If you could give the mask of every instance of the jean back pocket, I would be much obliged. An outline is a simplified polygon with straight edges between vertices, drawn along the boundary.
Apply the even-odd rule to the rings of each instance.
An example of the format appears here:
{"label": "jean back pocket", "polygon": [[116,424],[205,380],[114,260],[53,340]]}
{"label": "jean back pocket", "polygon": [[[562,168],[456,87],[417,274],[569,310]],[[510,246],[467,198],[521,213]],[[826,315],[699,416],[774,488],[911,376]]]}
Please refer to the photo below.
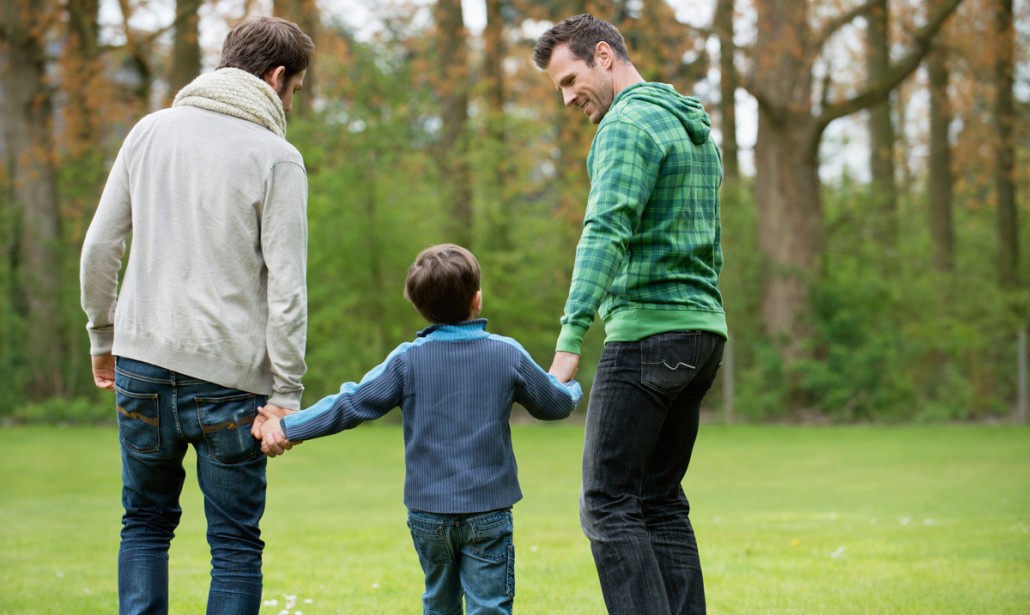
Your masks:
{"label": "jean back pocket", "polygon": [[257,415],[258,396],[248,393],[236,393],[231,395],[220,397],[196,397],[195,400],[199,423],[211,457],[218,462],[226,464],[240,463],[254,458],[260,454],[260,442],[253,437],[250,430]]}
{"label": "jean back pocket", "polygon": [[160,441],[159,401],[157,393],[135,393],[127,391],[120,387],[116,387],[116,398],[118,427],[120,440],[126,446],[138,452],[145,453],[155,452],[160,448]]}
{"label": "jean back pocket", "polygon": [[699,331],[683,331],[655,335],[641,340],[641,383],[661,393],[674,394],[686,387],[694,377],[698,369],[699,345],[702,338]]}

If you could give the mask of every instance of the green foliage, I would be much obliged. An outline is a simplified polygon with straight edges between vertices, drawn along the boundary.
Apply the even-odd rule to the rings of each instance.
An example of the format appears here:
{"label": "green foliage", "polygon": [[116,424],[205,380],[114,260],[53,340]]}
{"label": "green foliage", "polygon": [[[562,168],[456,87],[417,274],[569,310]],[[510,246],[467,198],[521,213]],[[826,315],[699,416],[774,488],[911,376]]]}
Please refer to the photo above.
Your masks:
{"label": "green foliage", "polygon": [[105,391],[90,397],[77,397],[69,399],[58,397],[53,397],[37,402],[20,403],[13,406],[4,418],[5,422],[19,424],[74,424],[78,425],[91,424],[109,424],[115,421],[113,394]]}
{"label": "green foliage", "polygon": [[[371,49],[353,43],[349,48],[356,58],[337,79],[349,85],[314,118],[290,124],[290,139],[304,155],[309,174],[309,323],[305,404],[338,390],[340,383],[357,379],[384,359],[389,351],[427,325],[402,296],[404,276],[418,251],[432,244],[453,240],[447,233],[450,204],[444,201],[445,186],[452,178],[441,177],[434,161],[434,124],[421,120],[432,113],[432,95],[411,92],[411,64],[371,60]],[[580,226],[553,219],[554,200],[540,196],[552,187],[534,177],[536,159],[511,154],[540,139],[534,122],[528,119],[506,119],[506,148],[487,138],[473,140],[469,161],[476,179],[471,248],[483,268],[484,311],[492,332],[516,338],[545,368],[550,362]],[[600,336],[592,336],[583,376],[589,381],[599,348]],[[504,185],[494,182],[496,166],[502,157],[510,179]],[[470,130],[485,132],[491,127],[477,123]]]}
{"label": "green foliage", "polygon": [[[100,152],[92,152],[80,158],[66,161],[59,168],[58,181],[62,200],[61,223],[61,240],[51,253],[56,261],[48,264],[46,275],[56,278],[58,299],[55,310],[47,314],[29,313],[24,298],[24,287],[38,282],[21,266],[19,250],[21,227],[16,205],[8,197],[12,194],[6,174],[0,175],[0,298],[0,371],[5,374],[7,385],[0,389],[0,418],[25,419],[19,409],[27,400],[42,402],[39,407],[47,406],[46,397],[55,397],[55,407],[65,403],[60,399],[92,394],[93,383],[89,365],[89,350],[84,317],[79,306],[78,264],[82,238],[103,184],[103,171],[99,167]],[[42,391],[30,391],[31,371],[39,367],[30,363],[26,327],[30,319],[41,319],[49,327],[61,350],[58,355],[44,358],[49,365],[59,365],[60,377],[57,382],[47,382],[53,388]],[[60,420],[75,421],[87,417],[88,413],[73,412],[69,415],[59,412]]]}
{"label": "green foliage", "polygon": [[[899,215],[901,234],[893,243],[881,219],[869,211],[869,188],[846,183],[824,190],[829,231],[822,275],[809,283],[813,307],[810,323],[815,332],[811,359],[784,366],[776,343],[765,335],[761,323],[762,261],[757,249],[755,203],[745,190],[723,191],[723,223],[726,263],[721,284],[735,353],[735,383],[737,415],[746,420],[808,419],[814,416],[838,422],[867,421],[939,421],[1007,417],[1016,394],[1016,337],[1026,305],[1027,289],[1003,290],[997,285],[994,250],[982,248],[995,245],[993,210],[961,207],[956,212],[956,266],[954,272],[935,272],[931,264],[932,249],[922,199],[903,200]],[[707,401],[716,408],[722,402],[718,384]],[[805,395],[801,401],[787,398],[792,384]]]}
{"label": "green foliage", "polygon": [[[814,333],[810,360],[784,365],[780,341],[767,337],[761,316],[766,263],[758,244],[758,216],[751,184],[725,185],[722,196],[724,267],[721,284],[733,347],[733,374],[724,369],[706,401],[707,410],[723,407],[722,381],[732,379],[736,416],[741,420],[917,421],[990,420],[1008,416],[1015,398],[1015,337],[1030,320],[1030,288],[998,289],[994,210],[961,198],[956,203],[956,268],[950,273],[933,272],[924,194],[903,192],[896,239],[870,204],[877,201],[868,187],[846,180],[824,188],[827,243],[823,270],[810,283],[813,312],[806,316]],[[344,27],[328,24],[320,46],[317,111],[291,118],[288,137],[304,155],[309,175],[309,321],[305,404],[311,403],[378,365],[397,344],[411,339],[426,324],[402,297],[403,278],[414,256],[429,244],[450,241],[448,187],[454,178],[443,176],[437,163],[440,112],[426,23],[398,8],[384,31],[368,43],[357,42]],[[544,368],[549,364],[567,291],[588,188],[584,160],[592,128],[559,104],[545,75],[520,69],[507,80],[505,110],[490,109],[481,91],[473,88],[468,127],[473,200],[471,246],[483,268],[484,309],[491,331],[517,339]],[[104,414],[94,410],[84,318],[78,306],[77,267],[82,238],[103,184],[103,164],[119,141],[116,134],[95,149],[63,160],[58,173],[64,241],[52,272],[61,279],[61,309],[46,316],[60,333],[62,385],[50,393],[59,401],[23,406],[31,368],[27,363],[25,324],[45,315],[26,314],[19,292],[18,229],[8,178],[0,172],[0,348],[0,367],[8,384],[0,390],[0,418],[19,421],[93,421]],[[589,389],[605,336],[598,322],[585,339],[579,380]],[[527,54],[530,41],[520,40],[508,55]],[[1022,225],[1020,243],[1030,246],[1030,225]],[[115,117],[109,125],[128,130],[128,117]],[[1022,250],[1021,268],[1030,272],[1030,250]]]}

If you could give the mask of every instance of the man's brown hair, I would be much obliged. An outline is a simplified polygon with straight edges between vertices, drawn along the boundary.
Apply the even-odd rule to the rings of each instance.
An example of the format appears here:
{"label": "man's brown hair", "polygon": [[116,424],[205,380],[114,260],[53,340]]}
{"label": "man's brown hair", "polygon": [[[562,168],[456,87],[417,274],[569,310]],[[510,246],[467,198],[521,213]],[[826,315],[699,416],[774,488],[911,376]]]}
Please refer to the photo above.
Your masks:
{"label": "man's brown hair", "polygon": [[277,17],[253,17],[244,20],[235,25],[224,40],[218,69],[230,67],[241,69],[262,79],[269,70],[284,65],[286,79],[308,68],[314,52],[314,45],[310,37],[301,30],[296,24]]}
{"label": "man's brown hair", "polygon": [[630,62],[629,56],[624,38],[616,27],[587,13],[566,19],[552,27],[540,37],[532,51],[533,60],[538,68],[546,70],[555,48],[566,43],[575,57],[586,62],[589,67],[594,67],[594,55],[597,44],[602,41],[606,42],[612,49],[617,59],[623,62]]}
{"label": "man's brown hair", "polygon": [[481,270],[476,258],[466,249],[454,244],[440,244],[425,249],[418,255],[408,271],[405,282],[404,295],[424,318],[431,323],[454,324],[467,320],[470,314],[472,300],[480,289]]}

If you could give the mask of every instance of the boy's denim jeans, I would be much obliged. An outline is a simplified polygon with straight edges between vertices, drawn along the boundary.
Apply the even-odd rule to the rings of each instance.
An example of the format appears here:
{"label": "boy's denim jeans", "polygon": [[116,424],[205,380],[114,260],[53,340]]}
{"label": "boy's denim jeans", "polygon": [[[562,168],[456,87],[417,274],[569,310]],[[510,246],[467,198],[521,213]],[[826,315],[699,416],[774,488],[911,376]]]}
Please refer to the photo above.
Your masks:
{"label": "boy's denim jeans", "polygon": [[438,514],[409,510],[408,524],[420,562],[425,574],[425,592],[423,596],[423,615],[461,615],[463,594],[468,615],[512,614],[514,595],[514,557],[512,513],[510,509],[474,514]]}
{"label": "boy's denim jeans", "polygon": [[116,398],[121,445],[124,513],[118,568],[120,613],[127,614],[168,613],[168,549],[181,515],[179,500],[185,476],[182,460],[190,443],[196,450],[198,482],[204,497],[212,566],[207,612],[211,615],[257,614],[261,606],[263,544],[258,525],[265,506],[267,460],[249,431],[258,407],[265,403],[265,397],[209,383],[142,362],[120,357],[116,358]]}
{"label": "boy's denim jeans", "polygon": [[701,568],[695,537],[688,515],[690,506],[681,486],[698,432],[701,401],[713,383],[721,359],[725,339],[718,335],[699,331],[677,331],[652,336],[636,342],[613,342],[605,345],[592,386],[586,421],[580,524],[590,541],[606,606],[611,615],[659,615],[704,613],[706,608]]}

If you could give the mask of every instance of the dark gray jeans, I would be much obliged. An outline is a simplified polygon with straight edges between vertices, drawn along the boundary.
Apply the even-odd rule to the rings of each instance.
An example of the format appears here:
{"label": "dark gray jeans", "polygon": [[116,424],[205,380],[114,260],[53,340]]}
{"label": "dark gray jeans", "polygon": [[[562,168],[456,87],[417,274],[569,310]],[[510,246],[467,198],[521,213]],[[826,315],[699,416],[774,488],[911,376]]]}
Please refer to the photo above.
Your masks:
{"label": "dark gray jeans", "polygon": [[706,613],[701,567],[695,537],[689,518],[689,504],[681,486],[698,432],[701,401],[711,386],[721,362],[725,338],[703,331],[679,331],[655,335],[636,342],[613,342],[605,345],[590,396],[586,425],[580,522],[590,542],[606,606],[611,615],[661,615]]}

